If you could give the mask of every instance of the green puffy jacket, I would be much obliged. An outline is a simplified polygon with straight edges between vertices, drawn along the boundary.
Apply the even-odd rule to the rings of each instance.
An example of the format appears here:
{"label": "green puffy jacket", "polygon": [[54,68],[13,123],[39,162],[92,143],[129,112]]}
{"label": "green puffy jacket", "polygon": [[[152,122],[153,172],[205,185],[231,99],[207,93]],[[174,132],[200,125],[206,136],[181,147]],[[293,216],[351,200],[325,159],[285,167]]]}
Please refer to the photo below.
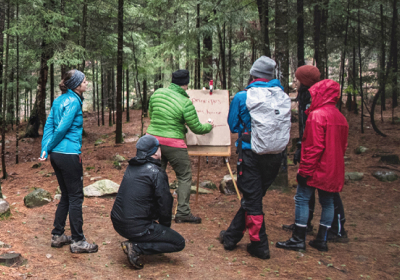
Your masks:
{"label": "green puffy jacket", "polygon": [[149,114],[151,121],[150,125],[147,130],[148,134],[169,138],[184,139],[187,132],[186,124],[190,129],[190,130],[196,134],[204,134],[209,133],[212,129],[212,125],[208,123],[204,124],[200,123],[196,110],[185,90],[172,82],[169,87],[156,90],[150,99]]}

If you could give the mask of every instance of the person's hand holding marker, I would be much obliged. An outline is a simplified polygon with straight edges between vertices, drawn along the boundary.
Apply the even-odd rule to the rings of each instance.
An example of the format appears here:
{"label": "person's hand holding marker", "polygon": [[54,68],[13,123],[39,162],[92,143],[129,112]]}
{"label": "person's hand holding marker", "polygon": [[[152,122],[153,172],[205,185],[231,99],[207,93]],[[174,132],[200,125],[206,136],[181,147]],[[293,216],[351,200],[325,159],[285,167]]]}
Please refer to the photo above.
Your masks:
{"label": "person's hand holding marker", "polygon": [[214,121],[212,119],[208,119],[208,123],[210,123],[214,129],[215,126]]}

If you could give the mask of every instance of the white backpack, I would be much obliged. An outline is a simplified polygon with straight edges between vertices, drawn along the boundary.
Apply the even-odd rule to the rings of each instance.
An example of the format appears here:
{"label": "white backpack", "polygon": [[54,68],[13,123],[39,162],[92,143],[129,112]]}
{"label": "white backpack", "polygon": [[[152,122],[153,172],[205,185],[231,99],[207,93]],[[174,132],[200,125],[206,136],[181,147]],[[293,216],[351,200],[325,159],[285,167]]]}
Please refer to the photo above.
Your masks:
{"label": "white backpack", "polygon": [[258,154],[274,154],[281,153],[286,147],[290,139],[291,117],[291,101],[288,95],[279,87],[264,88],[260,87],[251,87],[247,92],[246,106],[250,113],[251,119],[251,147],[252,151]]}

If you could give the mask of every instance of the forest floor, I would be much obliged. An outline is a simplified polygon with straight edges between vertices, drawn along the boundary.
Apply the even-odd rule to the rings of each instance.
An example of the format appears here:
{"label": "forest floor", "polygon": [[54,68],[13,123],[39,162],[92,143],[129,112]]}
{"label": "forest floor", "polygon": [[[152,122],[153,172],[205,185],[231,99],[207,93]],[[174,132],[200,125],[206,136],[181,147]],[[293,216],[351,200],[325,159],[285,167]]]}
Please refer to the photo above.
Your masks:
{"label": "forest floor", "polygon": [[[271,259],[263,260],[252,257],[246,252],[246,244],[250,241],[247,232],[235,251],[225,251],[217,239],[220,231],[227,228],[239,207],[239,201],[235,195],[227,196],[216,190],[211,194],[199,196],[199,202],[195,204],[195,194],[191,198],[192,212],[202,218],[202,224],[172,224],[172,228],[181,234],[186,240],[186,249],[177,253],[144,257],[144,270],[133,270],[119,244],[124,240],[113,228],[109,216],[115,197],[97,198],[85,198],[83,205],[84,232],[89,242],[94,242],[100,246],[96,254],[71,254],[67,245],[60,249],[51,248],[50,243],[53,220],[58,201],[54,201],[42,207],[29,209],[24,206],[23,198],[37,186],[55,194],[58,184],[49,160],[36,170],[32,168],[40,153],[41,139],[24,139],[20,144],[20,163],[15,165],[15,133],[8,130],[6,153],[8,179],[2,181],[2,191],[11,206],[11,217],[0,222],[0,241],[10,244],[12,248],[0,248],[0,253],[11,251],[21,253],[28,263],[19,267],[0,266],[0,279],[174,279],[400,279],[400,181],[382,183],[370,174],[379,169],[400,171],[400,166],[381,164],[375,154],[388,152],[400,155],[400,124],[391,125],[387,118],[380,128],[389,133],[390,137],[380,137],[372,129],[370,123],[366,122],[364,135],[360,133],[360,116],[344,111],[350,125],[349,144],[346,154],[346,171],[364,172],[364,178],[360,181],[346,181],[342,195],[347,220],[346,227],[350,240],[348,244],[329,244],[329,252],[322,253],[308,246],[305,252],[286,251],[275,247],[275,242],[287,240],[291,234],[282,230],[282,225],[294,222],[294,197],[296,189],[291,187],[289,191],[269,190],[264,198],[266,229],[270,243]],[[84,186],[91,184],[90,178],[99,176],[120,183],[128,163],[122,163],[122,170],[113,169],[113,156],[117,153],[127,158],[135,156],[135,141],[140,133],[140,111],[131,111],[131,122],[123,124],[123,131],[126,135],[124,144],[115,144],[115,128],[107,125],[98,127],[96,113],[85,113],[84,126],[88,136],[84,138],[82,151],[84,172]],[[222,177],[229,173],[222,158],[212,157],[207,165],[202,157],[200,181],[211,180],[218,186]],[[236,157],[234,143],[237,135],[232,135],[232,155],[229,162],[235,170]],[[289,180],[291,185],[295,184],[296,166],[289,164]],[[317,202],[313,223],[315,236],[321,210]],[[367,147],[367,152],[356,156],[354,149],[361,145]],[[197,158],[192,158],[193,174],[197,174]],[[176,177],[169,166],[167,171],[171,183]],[[297,125],[293,123],[292,136],[297,138],[298,132]],[[94,142],[101,138],[106,142],[96,147]],[[67,221],[66,233],[69,234],[69,225]],[[145,127],[150,123],[147,118]]]}

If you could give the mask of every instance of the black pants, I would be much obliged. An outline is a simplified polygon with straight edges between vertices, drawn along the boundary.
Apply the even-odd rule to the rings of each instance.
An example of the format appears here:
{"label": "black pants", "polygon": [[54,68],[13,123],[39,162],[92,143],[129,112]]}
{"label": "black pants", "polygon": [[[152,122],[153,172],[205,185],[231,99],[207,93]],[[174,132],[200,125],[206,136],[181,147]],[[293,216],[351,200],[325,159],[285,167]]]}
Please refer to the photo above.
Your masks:
{"label": "black pants", "polygon": [[151,224],[149,228],[145,234],[141,236],[135,236],[130,234],[129,229],[124,228],[120,227],[114,222],[114,229],[122,236],[135,244],[140,251],[139,253],[145,255],[149,255],[163,253],[167,253],[178,252],[184,249],[185,245],[185,240],[179,233],[168,227],[155,223]]}
{"label": "black pants", "polygon": [[224,244],[231,246],[236,245],[242,238],[246,229],[249,229],[250,239],[253,245],[261,247],[268,246],[268,239],[265,230],[265,226],[262,199],[265,195],[267,190],[273,182],[278,174],[281,163],[281,154],[271,154],[259,155],[249,150],[243,150],[242,175],[238,175],[238,187],[243,195],[241,202],[241,207],[232,221],[224,236]]}
{"label": "black pants", "polygon": [[52,231],[53,235],[63,235],[67,216],[69,212],[69,218],[72,237],[73,241],[78,241],[84,238],[82,227],[83,223],[82,212],[82,205],[84,197],[83,192],[83,173],[81,157],[75,154],[71,154],[51,153],[50,159],[56,175],[61,191],[61,199],[55,214],[54,227]]}
{"label": "black pants", "polygon": [[[334,193],[334,217],[330,230],[331,231],[337,235],[340,235],[344,233],[345,216],[343,204],[339,193]],[[313,218],[313,216],[315,205],[315,192],[314,192],[309,202],[309,216],[307,225],[310,226]]]}

